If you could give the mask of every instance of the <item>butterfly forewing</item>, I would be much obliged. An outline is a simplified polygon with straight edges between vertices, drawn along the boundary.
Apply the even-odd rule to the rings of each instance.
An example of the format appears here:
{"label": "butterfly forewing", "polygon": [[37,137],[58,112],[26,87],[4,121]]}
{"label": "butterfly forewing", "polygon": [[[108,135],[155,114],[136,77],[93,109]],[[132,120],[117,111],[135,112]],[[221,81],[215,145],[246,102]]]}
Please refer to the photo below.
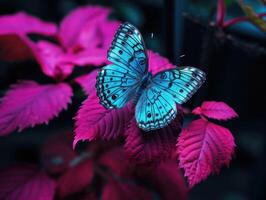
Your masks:
{"label": "butterfly forewing", "polygon": [[177,104],[182,104],[189,100],[194,93],[198,90],[205,80],[206,76],[204,72],[196,68],[192,67],[185,67],[178,69],[179,68],[164,71],[157,74],[155,76],[152,80],[152,81],[156,86],[162,90],[166,91],[167,93],[171,94],[171,96]]}
{"label": "butterfly forewing", "polygon": [[143,76],[147,72],[148,68],[148,60],[147,58],[145,45],[141,35],[139,31],[132,25],[128,23],[123,23],[119,28],[117,32],[110,48],[108,52],[108,60],[118,66],[127,66],[128,68],[139,76]]}
{"label": "butterfly forewing", "polygon": [[111,46],[108,52],[108,60],[114,64],[103,67],[98,74],[96,83],[97,93],[101,104],[106,108],[110,109],[115,108],[119,108],[123,107],[126,103],[134,97],[137,90],[141,83],[142,78],[147,72],[148,65],[145,47],[142,37],[139,31],[132,25],[128,23],[123,23],[119,28],[115,36]]}
{"label": "butterfly forewing", "polygon": [[99,72],[97,78],[96,84],[97,94],[100,99],[100,103],[106,108],[110,109],[115,108],[120,108],[124,106],[133,96],[135,94],[136,90],[138,87],[139,83],[135,75],[130,73],[129,71],[123,68],[119,68],[118,66],[114,65],[110,65],[103,67]]}

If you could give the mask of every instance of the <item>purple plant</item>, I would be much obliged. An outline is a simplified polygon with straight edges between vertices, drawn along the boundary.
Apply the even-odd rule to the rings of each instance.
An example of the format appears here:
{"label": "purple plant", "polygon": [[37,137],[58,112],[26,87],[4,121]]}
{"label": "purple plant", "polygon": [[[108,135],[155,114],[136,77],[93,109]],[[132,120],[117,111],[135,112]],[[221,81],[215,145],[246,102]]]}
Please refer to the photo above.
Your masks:
{"label": "purple plant", "polygon": [[[1,107],[0,120],[0,135],[7,135],[17,129],[20,131],[28,127],[32,127],[38,124],[46,123],[57,115],[70,104],[73,93],[70,83],[63,81],[72,73],[74,66],[87,67],[99,66],[101,64],[107,63],[106,52],[112,40],[112,38],[119,24],[119,21],[109,21],[108,18],[111,9],[95,6],[80,7],[64,18],[59,27],[52,23],[46,23],[34,17],[21,12],[13,15],[0,17],[0,41],[1,45],[0,56],[3,60],[10,61],[18,61],[32,58],[36,60],[41,68],[42,72],[56,81],[56,83],[42,85],[32,81],[23,81],[11,86],[11,88],[1,100],[0,109]],[[43,40],[35,42],[30,39],[28,35],[33,33],[52,37],[56,39],[57,43],[53,43]],[[83,79],[77,76],[78,84]],[[19,96],[21,102],[18,104],[16,100]]]}
{"label": "purple plant", "polygon": [[[16,130],[20,131],[38,124],[47,123],[53,118],[59,114],[63,109],[67,109],[73,95],[73,89],[71,83],[76,82],[81,86],[88,97],[81,106],[75,118],[75,134],[63,134],[53,137],[46,142],[42,150],[42,167],[25,165],[19,165],[5,169],[0,172],[0,199],[47,199],[72,197],[76,199],[97,199],[100,195],[102,199],[134,199],[137,193],[137,199],[152,199],[152,190],[156,191],[162,199],[187,199],[187,190],[179,169],[184,168],[190,187],[205,179],[210,174],[219,171],[223,165],[228,165],[235,148],[234,139],[230,131],[225,128],[208,121],[207,119],[226,120],[237,116],[234,110],[222,102],[204,102],[201,107],[196,108],[192,113],[202,117],[181,130],[184,116],[183,108],[177,107],[180,113],[170,125],[148,135],[138,128],[135,121],[133,105],[129,104],[121,109],[107,110],[101,106],[94,87],[98,68],[107,63],[106,54],[118,26],[120,22],[107,20],[111,9],[96,6],[87,6],[76,9],[64,18],[59,27],[52,23],[48,23],[24,13],[20,13],[0,17],[0,59],[8,61],[20,61],[28,59],[35,59],[44,74],[54,80],[49,84],[42,84],[29,80],[20,81],[12,86],[0,100],[0,136],[7,136]],[[176,67],[165,58],[149,50],[149,68],[152,74]],[[87,67],[91,69],[90,73],[79,76],[70,81],[66,81],[76,67]],[[217,22],[220,26],[224,25],[225,6],[221,3],[217,17]],[[78,153],[74,149],[78,142],[85,140],[91,141],[82,152]],[[56,42],[42,40],[34,41],[30,39],[29,34],[35,34],[49,37]],[[149,187],[139,186],[138,181],[146,181]],[[123,141],[123,147],[116,141]],[[175,188],[169,192],[168,186]]]}

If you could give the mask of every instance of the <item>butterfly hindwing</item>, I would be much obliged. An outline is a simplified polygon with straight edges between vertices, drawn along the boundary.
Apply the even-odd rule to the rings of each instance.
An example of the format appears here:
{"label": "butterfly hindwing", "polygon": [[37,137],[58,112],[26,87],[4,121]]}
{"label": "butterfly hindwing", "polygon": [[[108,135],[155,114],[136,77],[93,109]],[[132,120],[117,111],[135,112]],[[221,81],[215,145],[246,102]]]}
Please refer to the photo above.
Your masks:
{"label": "butterfly hindwing", "polygon": [[152,85],[150,88],[146,89],[143,90],[141,95],[137,103],[135,112],[135,116],[138,126],[142,129],[146,131],[154,130],[157,129],[162,128],[169,124],[175,117],[177,113],[175,103],[171,95],[156,87],[156,85]]}
{"label": "butterfly hindwing", "polygon": [[154,84],[159,88],[169,93],[177,104],[182,104],[189,100],[194,93],[198,90],[205,80],[205,73],[202,71],[196,68],[192,67],[182,67],[184,68],[179,68],[167,70],[159,73],[154,76],[152,80],[153,84]]}
{"label": "butterfly hindwing", "polygon": [[104,107],[109,109],[116,108],[120,108],[124,106],[132,97],[135,93],[139,83],[138,82],[136,75],[131,73],[125,68],[121,68],[115,65],[110,65],[103,67],[99,72],[97,78],[96,84],[97,94],[100,100],[100,102]]}
{"label": "butterfly hindwing", "polygon": [[128,69],[133,72],[139,76],[141,76],[147,73],[148,67],[148,60],[147,58],[145,45],[141,35],[139,31],[132,25],[128,23],[123,23],[119,28],[115,36],[111,46],[108,52],[108,60],[118,66],[127,66]]}
{"label": "butterfly hindwing", "polygon": [[186,102],[197,90],[201,86],[205,79],[205,73],[200,70],[196,68],[190,67],[186,67],[184,68],[176,69],[172,69],[161,72],[157,74],[152,78],[150,86],[143,90],[140,97],[137,102],[135,116],[139,127],[144,130],[147,131],[153,130],[165,127],[167,125],[174,119],[177,114],[176,103],[181,104]]}

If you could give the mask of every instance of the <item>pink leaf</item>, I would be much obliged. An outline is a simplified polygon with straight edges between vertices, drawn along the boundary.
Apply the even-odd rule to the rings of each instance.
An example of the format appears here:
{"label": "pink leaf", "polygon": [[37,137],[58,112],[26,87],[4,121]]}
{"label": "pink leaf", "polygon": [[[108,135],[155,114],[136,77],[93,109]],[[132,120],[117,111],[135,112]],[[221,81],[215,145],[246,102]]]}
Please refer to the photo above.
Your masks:
{"label": "pink leaf", "polygon": [[55,182],[51,179],[42,171],[33,166],[14,166],[16,167],[11,167],[4,170],[0,171],[0,199],[11,200],[18,200],[16,199],[25,200],[52,200],[54,196],[56,186]]}
{"label": "pink leaf", "polygon": [[52,23],[48,23],[41,20],[33,16],[27,14],[23,12],[18,12],[18,13],[11,15],[0,16],[0,35],[5,34],[12,34],[10,33],[18,34],[22,33],[23,34],[33,33],[43,35],[50,36],[55,34],[57,30],[56,24]]}
{"label": "pink leaf", "polygon": [[81,51],[66,54],[62,56],[61,61],[61,62],[79,66],[84,66],[89,65],[98,66],[103,64],[107,62],[107,50],[106,49],[92,48],[87,48],[89,49],[84,49]]}
{"label": "pink leaf", "polygon": [[95,139],[98,137],[108,140],[116,137],[124,133],[128,123],[133,115],[131,111],[131,106],[132,105],[128,104],[124,107],[120,109],[106,109],[101,105],[99,104],[99,100],[94,90],[94,92],[88,97],[88,99],[83,102],[83,104],[79,110],[76,117],[76,122],[75,137],[73,145],[75,146],[78,141],[83,140],[88,140],[90,141]]}
{"label": "pink leaf", "polygon": [[80,191],[90,184],[92,180],[94,175],[93,166],[93,161],[89,159],[86,160],[81,162],[76,165],[72,165],[72,169],[70,169],[64,174],[59,178],[58,183],[59,196],[63,198],[67,196]]}
{"label": "pink leaf", "polygon": [[149,71],[154,75],[159,72],[168,69],[175,68],[175,66],[171,63],[170,63],[168,59],[159,55],[159,54],[154,52],[150,50],[148,50],[149,64]]}
{"label": "pink leaf", "polygon": [[229,130],[221,126],[214,124],[203,119],[199,119],[192,122],[187,128],[183,129],[178,139],[177,147],[177,151],[179,155],[180,165],[185,171],[185,175],[188,179],[190,187],[194,186],[196,184],[205,179],[212,173],[218,173],[223,165],[229,165],[234,149],[235,145],[233,136]]}
{"label": "pink leaf", "polygon": [[80,76],[75,79],[75,83],[76,82],[83,88],[84,92],[88,95],[94,91],[95,89],[96,82],[96,78],[98,71],[99,70],[94,70],[92,71],[88,74]]}
{"label": "pink leaf", "polygon": [[57,174],[65,172],[69,167],[71,161],[77,156],[77,152],[73,151],[72,145],[73,139],[73,134],[68,132],[64,132],[56,135],[53,135],[45,141],[44,145],[43,145],[41,153],[42,163],[44,166],[46,170],[53,174]]}
{"label": "pink leaf", "polygon": [[108,16],[111,11],[110,9],[98,6],[85,6],[77,9],[70,13],[62,22],[60,26],[59,37],[61,41],[62,46],[67,49],[67,53],[63,59],[64,62],[72,64],[81,66],[88,65],[99,65],[103,64],[107,62],[107,51],[111,44],[114,35],[119,25],[119,21],[109,21]]}
{"label": "pink leaf", "polygon": [[196,115],[202,115],[202,111],[201,107],[195,107],[197,108],[193,109],[192,113]]}
{"label": "pink leaf", "polygon": [[[65,17],[60,26],[59,34],[62,44],[65,48],[72,48],[78,45],[89,45],[88,42],[89,41],[93,42],[95,44],[91,44],[94,46],[99,44],[99,39],[97,35],[97,24],[107,20],[108,15],[110,14],[110,10],[106,8],[98,6],[83,6],[85,7],[80,7],[71,12],[70,14]],[[81,44],[86,40],[86,44]]]}
{"label": "pink leaf", "polygon": [[101,34],[103,39],[101,44],[103,48],[104,49],[108,49],[111,45],[112,42],[114,38],[114,36],[121,23],[118,21],[108,21],[105,23],[99,23],[99,31]]}
{"label": "pink leaf", "polygon": [[236,112],[230,107],[225,103],[223,102],[210,101],[206,101],[202,103],[201,107],[199,107],[195,108],[192,112],[194,114],[200,115],[204,115],[210,118],[216,119],[219,120],[227,120],[238,116]]}
{"label": "pink leaf", "polygon": [[30,41],[26,35],[29,34],[37,34],[49,36],[56,34],[57,29],[56,25],[52,23],[48,23],[41,20],[33,16],[27,14],[23,12],[20,12],[15,14],[11,15],[0,16],[0,59],[8,61],[17,61],[24,60],[28,59],[32,57],[32,53],[31,48],[29,45]]}
{"label": "pink leaf", "polygon": [[168,161],[160,164],[160,165],[153,168],[147,167],[140,170],[140,178],[145,181],[160,194],[161,199],[166,200],[178,199],[179,200],[184,200],[188,199],[188,191],[184,178],[181,173],[176,162],[171,160]]}
{"label": "pink leaf", "polygon": [[132,173],[133,168],[125,154],[125,153],[122,147],[115,147],[117,148],[110,149],[110,150],[103,153],[99,159],[99,163],[107,167],[117,174],[118,176],[123,177],[129,177]]}
{"label": "pink leaf", "polygon": [[132,160],[138,164],[143,164],[159,162],[167,159],[172,156],[174,150],[177,137],[181,130],[183,118],[182,110],[179,108],[177,108],[179,113],[175,120],[168,126],[162,129],[157,130],[148,132],[146,132],[138,128],[136,122],[135,118],[132,119],[129,127],[125,134],[126,134],[126,140],[125,149],[128,155]]}
{"label": "pink leaf", "polygon": [[63,49],[55,44],[45,41],[39,41],[36,46],[36,48],[32,47],[36,59],[39,63],[41,67],[43,72],[48,76],[55,78],[63,79],[70,75],[72,73],[74,65],[62,62],[65,52],[64,54]]}
{"label": "pink leaf", "polygon": [[148,200],[152,200],[152,196],[150,192],[146,190],[146,189],[136,185],[131,184],[121,183],[114,181],[109,181],[103,190],[101,199],[104,200]]}
{"label": "pink leaf", "polygon": [[67,108],[67,104],[71,102],[72,90],[70,86],[65,83],[53,84],[41,85],[33,81],[24,81],[17,84],[13,85],[9,91],[6,94],[0,101],[0,135],[2,136],[7,135],[18,128],[20,131],[28,127],[32,127],[38,124],[47,123],[51,119],[58,115],[62,110]]}

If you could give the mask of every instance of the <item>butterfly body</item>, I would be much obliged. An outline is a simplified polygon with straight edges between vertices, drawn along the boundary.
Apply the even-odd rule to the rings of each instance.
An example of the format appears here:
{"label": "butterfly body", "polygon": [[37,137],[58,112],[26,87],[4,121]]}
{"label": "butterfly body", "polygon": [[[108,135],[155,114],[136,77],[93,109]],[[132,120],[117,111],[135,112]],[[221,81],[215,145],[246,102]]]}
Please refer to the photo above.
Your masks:
{"label": "butterfly body", "polygon": [[145,131],[155,130],[166,126],[176,117],[177,113],[176,104],[181,104],[186,102],[197,90],[201,86],[205,79],[205,73],[198,69],[193,67],[177,68],[166,70],[158,73],[153,76],[148,70],[148,59],[144,42],[138,30],[132,25],[128,23],[124,23],[120,27],[117,32],[108,53],[108,60],[112,62],[113,64],[103,67],[98,74],[96,84],[97,93],[101,104],[108,109],[114,109],[121,108],[132,100],[135,106],[135,116],[138,126]]}
{"label": "butterfly body", "polygon": [[149,71],[142,79],[140,82],[140,84],[133,99],[133,104],[136,105],[140,97],[144,90],[148,88],[151,84],[152,75]]}
{"label": "butterfly body", "polygon": [[148,87],[151,83],[152,76],[151,72],[147,72],[149,73],[145,74],[141,81],[140,86],[141,89],[144,89]]}

